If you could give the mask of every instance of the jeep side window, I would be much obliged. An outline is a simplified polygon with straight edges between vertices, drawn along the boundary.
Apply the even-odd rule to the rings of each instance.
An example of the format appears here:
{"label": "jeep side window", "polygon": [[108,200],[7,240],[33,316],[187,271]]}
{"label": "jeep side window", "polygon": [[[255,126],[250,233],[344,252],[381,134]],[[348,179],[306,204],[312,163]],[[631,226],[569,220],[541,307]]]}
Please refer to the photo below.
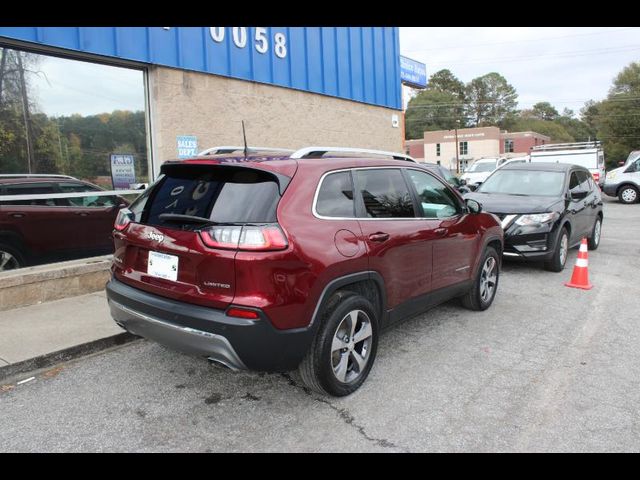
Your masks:
{"label": "jeep side window", "polygon": [[323,180],[318,195],[316,206],[316,211],[318,215],[329,217],[344,217],[351,218],[355,217],[355,206],[352,181],[350,172],[338,172],[327,175]]}
{"label": "jeep side window", "polygon": [[424,217],[431,218],[444,218],[456,215],[459,211],[458,203],[445,185],[437,179],[426,173],[411,169],[406,169],[407,173],[415,188],[423,211]]}
{"label": "jeep side window", "polygon": [[[54,193],[53,185],[48,183],[20,183],[22,184],[6,185],[5,189],[6,195],[25,195],[48,194]],[[1,203],[4,205],[38,206],[55,206],[56,204],[53,199],[34,199],[32,200],[25,200],[7,201]]]}
{"label": "jeep side window", "polygon": [[388,168],[387,169],[355,170],[359,195],[362,200],[364,207],[363,218],[409,218],[416,217],[412,196],[400,170]]}
{"label": "jeep side window", "polygon": [[[74,197],[62,199],[60,205],[76,207],[108,207],[116,205],[116,200],[115,196],[86,196],[84,197]],[[90,192],[95,191],[99,191],[98,189],[89,185],[74,183],[59,183],[58,186],[61,193]]]}

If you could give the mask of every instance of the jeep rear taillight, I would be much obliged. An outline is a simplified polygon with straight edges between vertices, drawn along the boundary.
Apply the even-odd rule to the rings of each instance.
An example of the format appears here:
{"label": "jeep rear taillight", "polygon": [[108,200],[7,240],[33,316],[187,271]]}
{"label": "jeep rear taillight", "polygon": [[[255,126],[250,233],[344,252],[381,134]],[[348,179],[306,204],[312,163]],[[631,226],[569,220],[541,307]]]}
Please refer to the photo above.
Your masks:
{"label": "jeep rear taillight", "polygon": [[599,172],[595,172],[593,173],[592,174],[593,178],[596,183],[599,182],[600,175]]}
{"label": "jeep rear taillight", "polygon": [[118,214],[114,223],[114,228],[119,231],[123,231],[132,221],[134,216],[132,212],[126,208],[122,208],[124,209],[119,210]]}
{"label": "jeep rear taillight", "polygon": [[229,226],[219,225],[207,228],[200,231],[200,235],[205,245],[210,248],[231,249],[235,249],[253,251],[267,251],[282,250],[287,248],[288,244],[286,237],[278,225],[272,224],[267,225],[227,225]]}

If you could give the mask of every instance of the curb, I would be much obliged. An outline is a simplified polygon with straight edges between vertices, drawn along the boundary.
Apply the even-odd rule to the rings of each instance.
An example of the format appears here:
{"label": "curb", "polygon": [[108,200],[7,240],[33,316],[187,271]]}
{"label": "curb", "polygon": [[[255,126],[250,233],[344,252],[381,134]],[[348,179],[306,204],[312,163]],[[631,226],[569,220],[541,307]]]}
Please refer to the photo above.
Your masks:
{"label": "curb", "polygon": [[94,353],[111,347],[125,344],[141,338],[128,332],[124,332],[118,334],[68,348],[11,364],[6,366],[0,367],[0,381],[18,374],[37,370]]}

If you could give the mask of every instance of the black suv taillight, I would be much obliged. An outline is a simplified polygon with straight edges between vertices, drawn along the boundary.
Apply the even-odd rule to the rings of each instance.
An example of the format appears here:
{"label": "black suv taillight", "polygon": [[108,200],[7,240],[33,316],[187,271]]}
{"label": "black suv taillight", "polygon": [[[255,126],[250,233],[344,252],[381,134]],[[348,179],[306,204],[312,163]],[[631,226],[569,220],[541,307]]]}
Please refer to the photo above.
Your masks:
{"label": "black suv taillight", "polygon": [[266,225],[218,225],[206,228],[199,232],[204,243],[207,247],[225,249],[235,249],[253,251],[270,251],[287,249],[288,244],[285,235],[277,224],[270,224]]}

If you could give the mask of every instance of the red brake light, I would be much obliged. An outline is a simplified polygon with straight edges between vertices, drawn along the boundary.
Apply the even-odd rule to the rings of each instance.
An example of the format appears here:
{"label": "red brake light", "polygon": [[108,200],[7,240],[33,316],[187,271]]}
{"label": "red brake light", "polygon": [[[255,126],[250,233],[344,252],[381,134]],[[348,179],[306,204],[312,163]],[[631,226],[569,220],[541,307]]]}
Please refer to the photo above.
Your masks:
{"label": "red brake light", "polygon": [[596,172],[592,173],[592,175],[595,181],[598,182],[599,180],[600,175],[599,172]]}
{"label": "red brake light", "polygon": [[235,225],[224,226],[224,225],[210,227],[201,231],[200,234],[205,245],[211,248],[234,249],[253,251],[272,251],[285,249],[288,245],[287,239],[279,226],[271,224],[258,226],[250,225],[239,226]]}
{"label": "red brake light", "polygon": [[124,208],[119,210],[118,214],[114,223],[114,228],[119,231],[123,231],[131,222],[133,218],[133,214],[128,208]]}
{"label": "red brake light", "polygon": [[234,307],[232,307],[227,310],[226,315],[232,317],[248,319],[259,319],[259,315],[256,311],[252,310]]}

